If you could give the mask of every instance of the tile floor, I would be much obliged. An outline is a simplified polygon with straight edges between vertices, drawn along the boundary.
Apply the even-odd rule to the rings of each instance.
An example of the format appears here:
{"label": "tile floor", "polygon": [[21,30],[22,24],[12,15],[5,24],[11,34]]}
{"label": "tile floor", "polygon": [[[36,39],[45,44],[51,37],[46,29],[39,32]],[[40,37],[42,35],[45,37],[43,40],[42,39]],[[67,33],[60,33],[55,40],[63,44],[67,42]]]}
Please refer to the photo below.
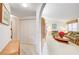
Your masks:
{"label": "tile floor", "polygon": [[20,46],[21,52],[20,50],[21,53],[19,54],[24,55],[34,55],[35,53],[35,48],[33,44],[22,44],[21,42]]}

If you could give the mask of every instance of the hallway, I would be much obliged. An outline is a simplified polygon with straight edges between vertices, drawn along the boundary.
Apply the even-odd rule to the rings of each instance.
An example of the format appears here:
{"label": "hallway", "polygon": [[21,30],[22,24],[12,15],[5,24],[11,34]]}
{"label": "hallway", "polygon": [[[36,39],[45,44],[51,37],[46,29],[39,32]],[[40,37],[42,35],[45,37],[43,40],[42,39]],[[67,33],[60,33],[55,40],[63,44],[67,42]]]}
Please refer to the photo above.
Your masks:
{"label": "hallway", "polygon": [[1,14],[0,19],[0,55],[37,55],[35,54],[39,55],[41,53],[40,50],[41,49],[40,45],[41,45],[39,40],[41,40],[36,36],[38,36],[40,35],[36,33],[39,33],[37,32],[38,26],[37,28],[38,23],[39,23],[37,19],[38,19],[40,11],[39,13],[40,8],[41,10],[42,3],[0,3],[0,16]]}

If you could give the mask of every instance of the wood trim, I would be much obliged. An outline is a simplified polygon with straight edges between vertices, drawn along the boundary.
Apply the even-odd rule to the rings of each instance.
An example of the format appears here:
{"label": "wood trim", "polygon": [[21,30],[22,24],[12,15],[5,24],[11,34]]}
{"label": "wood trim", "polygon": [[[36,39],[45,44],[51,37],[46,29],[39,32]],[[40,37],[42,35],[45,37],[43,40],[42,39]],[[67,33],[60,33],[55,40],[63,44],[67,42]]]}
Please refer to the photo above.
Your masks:
{"label": "wood trim", "polygon": [[46,35],[46,27],[45,18],[43,16],[41,19],[41,39],[44,39]]}
{"label": "wood trim", "polygon": [[2,8],[3,10],[2,5],[4,4],[0,3],[0,23],[2,23]]}
{"label": "wood trim", "polygon": [[45,40],[46,40],[46,25],[45,18],[43,16],[41,19],[41,48],[43,48]]}

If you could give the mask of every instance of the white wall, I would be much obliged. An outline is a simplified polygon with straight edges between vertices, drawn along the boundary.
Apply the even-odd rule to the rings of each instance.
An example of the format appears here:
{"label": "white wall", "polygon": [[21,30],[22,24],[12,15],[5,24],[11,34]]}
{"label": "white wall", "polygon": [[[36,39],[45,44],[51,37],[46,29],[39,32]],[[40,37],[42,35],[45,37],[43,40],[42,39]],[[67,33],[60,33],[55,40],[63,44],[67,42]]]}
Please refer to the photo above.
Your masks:
{"label": "white wall", "polygon": [[17,36],[17,39],[20,40],[20,19],[19,18],[15,18],[17,19],[16,22],[16,28],[17,26],[16,30],[17,34],[16,32]]}
{"label": "white wall", "polygon": [[[9,22],[9,26],[5,25],[1,23],[0,24],[0,52],[2,50],[11,39],[11,31],[10,29],[11,27]],[[5,4],[5,5],[9,11],[10,13],[10,9],[8,4]]]}
{"label": "white wall", "polygon": [[[0,23],[0,51],[3,50],[3,48],[5,48],[5,47],[12,39],[11,39],[11,21],[13,22],[13,27],[17,28],[18,26],[17,25],[18,23],[15,23],[20,20],[17,20],[18,18],[14,16],[11,16],[11,11],[10,11],[10,7],[8,3],[5,3],[6,8],[7,7],[8,10],[10,12],[10,19],[9,20],[10,22],[9,22],[9,25],[5,25],[5,24]],[[16,36],[18,37],[18,33],[16,33],[16,35],[14,34]],[[16,29],[17,30],[17,29]],[[16,31],[17,32],[17,31]]]}
{"label": "white wall", "polygon": [[41,3],[43,4],[39,4],[41,5],[37,8],[36,13],[36,42],[35,40],[36,44],[36,50],[37,54],[41,54],[41,17],[43,9],[45,5],[45,3]]}
{"label": "white wall", "polygon": [[[46,21],[49,21],[49,24],[55,22],[58,24],[58,27],[61,27],[62,25],[63,29],[65,29],[63,28],[67,29],[66,26],[67,25],[62,22],[59,21],[67,21],[69,19],[75,18],[79,18],[79,11],[78,13],[79,7],[78,8],[79,4],[73,3],[47,3],[43,11],[42,16],[44,16],[52,19],[50,20],[51,19],[46,19]],[[61,28],[57,28],[60,29],[61,31]],[[51,22],[51,20],[52,20],[52,21]]]}
{"label": "white wall", "polygon": [[[48,30],[53,31],[51,30],[56,30],[60,31],[67,30],[67,24],[65,22],[67,21],[60,19],[62,20],[58,19],[54,19],[50,17],[49,19],[49,17],[45,17],[44,15],[41,16],[44,16],[46,20],[46,26]],[[57,29],[53,29],[52,27],[52,24],[57,24]]]}
{"label": "white wall", "polygon": [[13,15],[11,15],[10,19],[11,17],[11,24],[12,22],[11,28],[12,26],[12,36],[13,34],[12,39],[19,39],[19,18]]}
{"label": "white wall", "polygon": [[3,24],[0,24],[0,51],[7,45],[5,44],[9,44],[8,43],[11,39],[11,32],[10,28],[12,27],[8,26],[7,26]]}

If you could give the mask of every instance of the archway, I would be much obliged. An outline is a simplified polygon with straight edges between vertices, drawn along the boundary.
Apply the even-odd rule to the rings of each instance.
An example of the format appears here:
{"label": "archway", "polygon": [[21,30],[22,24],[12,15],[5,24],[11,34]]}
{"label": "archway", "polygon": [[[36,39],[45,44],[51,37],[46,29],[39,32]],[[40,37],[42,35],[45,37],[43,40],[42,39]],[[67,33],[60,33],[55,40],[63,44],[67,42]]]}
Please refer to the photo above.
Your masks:
{"label": "archway", "polygon": [[41,54],[42,50],[41,52],[42,49],[41,48],[41,18],[43,10],[46,4],[47,3],[42,3],[39,7],[37,11],[36,12],[36,54]]}

